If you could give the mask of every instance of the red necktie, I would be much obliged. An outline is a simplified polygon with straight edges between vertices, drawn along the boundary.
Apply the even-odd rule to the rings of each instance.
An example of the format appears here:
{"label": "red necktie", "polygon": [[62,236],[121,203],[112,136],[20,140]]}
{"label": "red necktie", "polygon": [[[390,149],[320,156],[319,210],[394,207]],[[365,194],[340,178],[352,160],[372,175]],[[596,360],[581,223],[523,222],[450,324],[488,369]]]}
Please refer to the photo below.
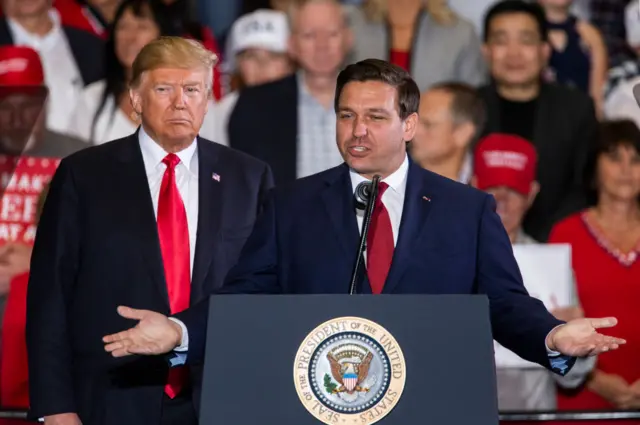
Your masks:
{"label": "red necktie", "polygon": [[[167,167],[162,180],[159,194],[157,220],[159,238],[171,311],[172,314],[180,312],[189,307],[190,295],[190,252],[188,226],[185,207],[176,184],[175,168],[180,161],[179,157],[174,154],[169,154],[162,160]],[[173,399],[180,391],[188,376],[186,368],[182,367],[169,369],[168,383],[165,387],[165,393]]]}
{"label": "red necktie", "polygon": [[381,294],[391,266],[394,249],[394,245],[393,232],[390,217],[387,210],[382,202],[382,197],[388,187],[388,183],[380,182],[379,189],[371,219],[369,231],[367,238],[367,273],[373,294]]}

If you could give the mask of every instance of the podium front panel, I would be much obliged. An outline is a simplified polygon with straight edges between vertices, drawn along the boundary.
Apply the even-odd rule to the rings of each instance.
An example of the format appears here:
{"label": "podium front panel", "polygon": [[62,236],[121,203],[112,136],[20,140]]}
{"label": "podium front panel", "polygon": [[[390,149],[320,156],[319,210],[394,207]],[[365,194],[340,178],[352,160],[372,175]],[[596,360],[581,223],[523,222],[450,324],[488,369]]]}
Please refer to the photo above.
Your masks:
{"label": "podium front panel", "polygon": [[[244,425],[267,424],[316,425],[324,422],[340,425],[366,425],[372,423],[386,425],[429,424],[438,425],[498,425],[494,356],[487,297],[478,295],[220,295],[211,297],[200,415],[200,425]],[[352,321],[334,322],[340,318],[355,318],[370,322],[388,332],[400,350],[395,350],[386,337],[377,341],[370,339],[364,344],[339,344],[340,338],[358,334],[347,325],[357,326]],[[342,367],[343,379],[338,383],[328,368],[318,369],[318,376],[309,364],[318,360],[310,356],[323,348],[322,361],[328,356]],[[368,365],[369,379],[358,380],[358,374],[362,374],[364,362],[350,362],[349,356],[362,359],[367,351],[382,353],[381,359]],[[372,403],[349,408],[349,397],[359,397],[359,391],[364,402],[368,396]],[[295,371],[307,366],[313,371],[305,377]],[[402,365],[398,359],[397,351],[401,351]],[[305,350],[305,340],[312,350]]]}

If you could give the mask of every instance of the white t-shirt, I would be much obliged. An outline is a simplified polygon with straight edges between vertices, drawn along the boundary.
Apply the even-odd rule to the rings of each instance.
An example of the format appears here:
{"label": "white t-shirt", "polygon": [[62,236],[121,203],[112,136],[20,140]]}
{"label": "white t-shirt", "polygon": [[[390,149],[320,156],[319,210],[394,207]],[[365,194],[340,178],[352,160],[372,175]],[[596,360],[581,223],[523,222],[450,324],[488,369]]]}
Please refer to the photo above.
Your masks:
{"label": "white t-shirt", "polygon": [[629,119],[633,121],[640,127],[640,109],[633,93],[633,88],[640,83],[640,76],[629,80],[619,83],[606,98],[604,106],[604,114],[606,118],[610,120]]}
{"label": "white t-shirt", "polygon": [[239,92],[236,90],[224,96],[219,102],[215,104],[213,116],[214,116],[215,126],[214,136],[213,140],[218,143],[227,146],[229,145],[228,128],[228,124],[230,116],[236,104],[239,97]]}
{"label": "white t-shirt", "polygon": [[[81,94],[69,123],[68,133],[89,143],[100,144],[131,135],[136,131],[137,125],[127,117],[121,109],[116,106],[112,96],[108,97],[104,106],[97,119],[92,140],[91,136],[93,124],[102,96],[106,83],[105,79],[86,86]],[[210,100],[209,109],[199,134],[206,139],[213,140],[215,123],[213,117],[214,102]]]}

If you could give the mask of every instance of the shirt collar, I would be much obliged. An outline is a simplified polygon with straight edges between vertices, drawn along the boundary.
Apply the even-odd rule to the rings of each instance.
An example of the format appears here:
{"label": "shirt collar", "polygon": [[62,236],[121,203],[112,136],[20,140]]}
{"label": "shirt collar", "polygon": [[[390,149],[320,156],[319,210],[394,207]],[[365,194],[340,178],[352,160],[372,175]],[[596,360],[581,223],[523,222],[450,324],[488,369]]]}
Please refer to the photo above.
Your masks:
{"label": "shirt collar", "polygon": [[47,12],[53,24],[52,29],[47,34],[40,36],[28,32],[17,22],[9,17],[7,20],[8,24],[13,35],[17,40],[17,44],[27,43],[36,50],[38,50],[43,47],[50,47],[61,34],[61,19],[59,14],[56,9],[52,8]]}
{"label": "shirt collar", "polygon": [[[405,159],[399,168],[394,172],[380,181],[387,183],[391,189],[399,195],[404,196],[409,165],[408,156],[405,155]],[[353,193],[357,187],[361,182],[370,181],[350,168],[349,172],[352,184]]]}
{"label": "shirt collar", "polygon": [[[147,174],[155,172],[168,153],[146,133],[143,126],[139,126],[139,130],[138,137]],[[176,153],[181,162],[191,174],[197,176],[197,142],[195,139],[188,147]]]}
{"label": "shirt collar", "polygon": [[458,182],[465,184],[469,184],[471,181],[473,173],[473,161],[471,153],[467,152],[463,161],[463,163],[458,176]]}

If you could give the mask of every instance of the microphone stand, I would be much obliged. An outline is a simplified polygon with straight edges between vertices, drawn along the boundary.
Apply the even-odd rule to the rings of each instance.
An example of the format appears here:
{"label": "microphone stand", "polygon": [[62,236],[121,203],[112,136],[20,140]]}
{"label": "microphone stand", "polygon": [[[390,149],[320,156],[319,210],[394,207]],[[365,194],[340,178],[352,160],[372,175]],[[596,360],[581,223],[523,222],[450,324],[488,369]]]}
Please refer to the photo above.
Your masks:
{"label": "microphone stand", "polygon": [[352,275],[349,292],[350,296],[354,294],[357,280],[363,257],[363,254],[366,247],[367,236],[369,231],[369,227],[378,192],[378,187],[380,179],[380,175],[375,175],[370,187],[368,200],[366,205],[362,228],[356,259]]}

